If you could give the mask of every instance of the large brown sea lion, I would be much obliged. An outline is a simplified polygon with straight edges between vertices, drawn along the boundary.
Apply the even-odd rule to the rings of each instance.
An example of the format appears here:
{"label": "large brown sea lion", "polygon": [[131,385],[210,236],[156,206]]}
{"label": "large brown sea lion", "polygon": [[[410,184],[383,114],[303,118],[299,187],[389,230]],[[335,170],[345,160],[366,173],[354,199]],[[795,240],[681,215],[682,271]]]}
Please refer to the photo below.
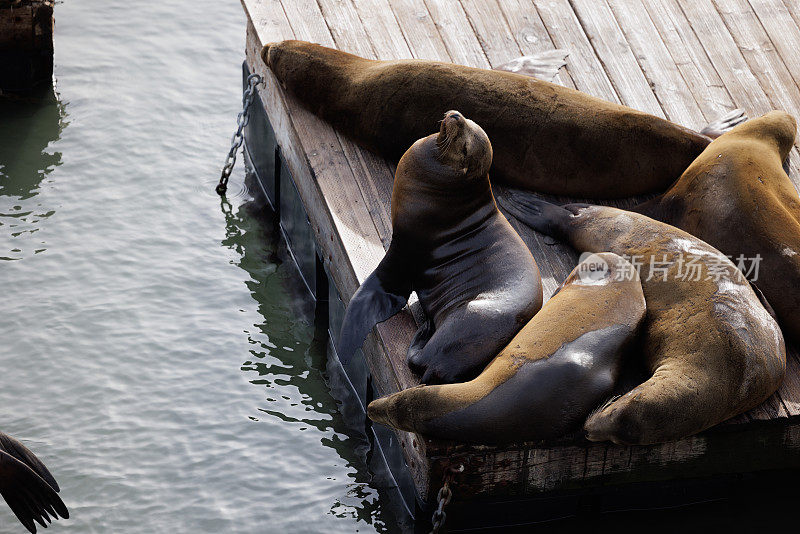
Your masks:
{"label": "large brown sea lion", "polygon": [[785,347],[781,330],[761,299],[734,264],[713,247],[688,233],[640,214],[608,207],[574,204],[561,207],[533,198],[531,194],[518,194],[517,198],[501,199],[501,204],[522,221],[539,231],[564,240],[580,251],[612,251],[639,265],[647,309],[642,341],[645,363],[652,375],[648,380],[606,405],[588,419],[585,427],[589,439],[599,441],[608,440],[622,444],[651,444],[689,436],[759,405],[781,385],[785,371]]}
{"label": "large brown sea lion", "polygon": [[416,292],[429,321],[417,332],[408,353],[410,367],[423,375],[422,382],[449,382],[474,377],[539,309],[542,303],[542,289],[539,271],[528,248],[497,208],[488,177],[492,156],[492,147],[486,134],[479,126],[456,111],[449,111],[442,122],[439,133],[428,136],[415,142],[400,160],[395,177],[391,206],[393,233],[389,249],[376,269],[359,288],[348,305],[342,328],[340,356],[346,362],[374,325],[394,315],[405,305],[412,290]]}
{"label": "large brown sea lion", "polygon": [[619,374],[624,349],[634,337],[645,314],[645,301],[638,275],[628,262],[615,254],[603,253],[590,256],[575,268],[559,290],[497,356],[477,378],[465,383],[414,387],[374,401],[368,407],[369,417],[377,422],[428,436],[461,441],[493,444],[557,438],[579,429],[590,412],[610,396]]}
{"label": "large brown sea lion", "polygon": [[781,325],[794,339],[800,340],[800,198],[782,165],[786,160],[795,138],[796,122],[791,116],[783,112],[774,111],[740,125],[712,142],[665,194],[637,207],[636,211],[685,230],[714,246],[751,272],[750,277],[763,292],[774,309]]}
{"label": "large brown sea lion", "polygon": [[[665,190],[710,143],[709,137],[652,115],[596,98],[581,92],[519,74],[424,60],[375,61],[303,41],[286,41],[265,45],[261,55],[282,85],[312,111],[360,143],[389,158],[397,159],[413,141],[428,134],[432,125],[449,109],[459,109],[485,129],[495,148],[492,178],[502,184],[545,193],[598,198],[616,198]],[[736,113],[725,120],[736,123]],[[716,126],[723,129],[729,125],[724,122]]]}
{"label": "large brown sea lion", "polygon": [[0,493],[19,520],[32,534],[36,532],[35,522],[45,528],[54,519],[69,517],[68,510],[58,495],[59,487],[55,480],[44,464],[28,449],[16,439],[0,432]]}

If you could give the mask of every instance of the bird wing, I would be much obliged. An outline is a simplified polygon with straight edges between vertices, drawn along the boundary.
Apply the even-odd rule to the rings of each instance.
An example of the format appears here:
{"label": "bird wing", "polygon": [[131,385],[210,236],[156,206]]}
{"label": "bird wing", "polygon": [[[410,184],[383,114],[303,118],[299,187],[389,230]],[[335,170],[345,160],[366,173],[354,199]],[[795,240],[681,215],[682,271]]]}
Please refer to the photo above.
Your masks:
{"label": "bird wing", "polygon": [[56,481],[43,462],[40,461],[37,456],[26,447],[18,440],[4,433],[0,432],[0,449],[8,453],[28,466],[50,485],[56,492],[61,491]]}
{"label": "bird wing", "polygon": [[0,451],[0,493],[19,520],[30,532],[35,534],[36,530],[35,521],[44,527],[53,520],[59,517],[68,518],[69,514],[67,508],[54,489],[30,467],[17,458],[4,451]]}

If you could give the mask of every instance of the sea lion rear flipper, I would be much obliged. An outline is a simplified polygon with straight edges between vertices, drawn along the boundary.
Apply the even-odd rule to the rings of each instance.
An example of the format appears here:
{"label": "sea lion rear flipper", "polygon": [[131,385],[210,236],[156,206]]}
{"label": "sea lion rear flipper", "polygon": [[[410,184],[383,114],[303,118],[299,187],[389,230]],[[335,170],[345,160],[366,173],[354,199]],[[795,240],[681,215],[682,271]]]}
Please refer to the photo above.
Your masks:
{"label": "sea lion rear flipper", "polygon": [[709,137],[715,139],[724,133],[730,130],[739,124],[744,122],[749,119],[743,109],[737,108],[716,119],[704,127],[700,132],[700,133]]}
{"label": "sea lion rear flipper", "polygon": [[369,275],[355,293],[347,307],[341,330],[338,354],[341,362],[346,365],[352,356],[361,345],[368,334],[376,324],[383,322],[397,313],[406,305],[412,289],[408,273],[402,273],[392,265],[392,247],[373,273]]}
{"label": "sea lion rear flipper", "polygon": [[554,79],[560,69],[566,65],[565,58],[569,55],[568,51],[560,49],[555,49],[520,57],[498,66],[493,70],[502,70],[510,72],[530,76],[542,80],[550,82]]}
{"label": "sea lion rear flipper", "polygon": [[566,226],[573,213],[563,207],[542,200],[528,191],[505,189],[502,194],[498,194],[496,198],[500,207],[521,222],[541,233],[559,239],[565,239],[565,232]]}

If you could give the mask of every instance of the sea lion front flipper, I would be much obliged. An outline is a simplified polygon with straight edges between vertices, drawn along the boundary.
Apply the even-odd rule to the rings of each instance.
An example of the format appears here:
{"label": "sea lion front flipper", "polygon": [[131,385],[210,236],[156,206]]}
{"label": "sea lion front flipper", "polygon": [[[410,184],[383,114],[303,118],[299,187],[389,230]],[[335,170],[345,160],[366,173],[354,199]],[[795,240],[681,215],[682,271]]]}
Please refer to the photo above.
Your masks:
{"label": "sea lion front flipper", "polygon": [[36,532],[35,521],[45,528],[50,521],[59,517],[69,518],[68,510],[54,489],[32,469],[20,460],[5,451],[0,451],[0,493],[19,520],[32,533]]}
{"label": "sea lion front flipper", "polygon": [[407,352],[407,361],[410,363],[420,351],[422,351],[435,332],[435,325],[432,319],[426,319],[424,323],[418,329],[414,336]]}
{"label": "sea lion front flipper", "polygon": [[554,49],[531,55],[522,56],[494,68],[494,70],[501,70],[524,75],[550,82],[555,78],[559,70],[566,65],[565,58],[569,55],[568,51],[561,49]]}
{"label": "sea lion front flipper", "polygon": [[700,133],[709,137],[715,139],[739,124],[744,122],[749,119],[743,109],[737,108],[716,119],[704,127],[700,132]]}
{"label": "sea lion front flipper", "polygon": [[389,250],[374,272],[369,275],[355,293],[347,307],[341,330],[338,356],[345,366],[375,325],[388,319],[400,311],[406,304],[412,290],[409,272],[403,272],[397,263],[398,259],[391,246]]}

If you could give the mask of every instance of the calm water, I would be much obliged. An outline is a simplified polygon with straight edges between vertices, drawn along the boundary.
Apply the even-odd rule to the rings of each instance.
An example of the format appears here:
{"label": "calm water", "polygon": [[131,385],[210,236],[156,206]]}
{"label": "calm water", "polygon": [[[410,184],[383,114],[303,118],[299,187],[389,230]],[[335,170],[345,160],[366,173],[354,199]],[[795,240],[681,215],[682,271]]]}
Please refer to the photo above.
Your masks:
{"label": "calm water", "polygon": [[[272,222],[246,195],[242,163],[231,180],[231,207],[223,210],[213,188],[230,139],[240,101],[245,19],[238,1],[113,2],[88,0],[60,3],[56,9],[56,96],[41,103],[0,102],[0,285],[3,295],[0,329],[0,429],[18,437],[44,459],[57,478],[73,519],[57,523],[53,532],[385,532],[395,522],[365,469],[363,439],[344,425],[324,378],[324,348],[291,263],[284,259]],[[0,503],[0,532],[22,532],[6,505]]]}

